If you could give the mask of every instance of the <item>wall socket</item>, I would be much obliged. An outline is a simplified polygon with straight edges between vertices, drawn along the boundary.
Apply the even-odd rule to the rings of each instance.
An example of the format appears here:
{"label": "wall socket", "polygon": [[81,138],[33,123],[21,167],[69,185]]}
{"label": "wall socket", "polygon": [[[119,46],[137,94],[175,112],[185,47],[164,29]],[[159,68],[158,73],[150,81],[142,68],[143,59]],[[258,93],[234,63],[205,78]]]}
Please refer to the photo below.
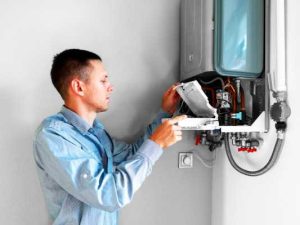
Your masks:
{"label": "wall socket", "polygon": [[183,152],[185,153],[179,153],[179,159],[178,157],[179,163],[179,168],[192,168],[193,166],[193,153],[187,152]]}

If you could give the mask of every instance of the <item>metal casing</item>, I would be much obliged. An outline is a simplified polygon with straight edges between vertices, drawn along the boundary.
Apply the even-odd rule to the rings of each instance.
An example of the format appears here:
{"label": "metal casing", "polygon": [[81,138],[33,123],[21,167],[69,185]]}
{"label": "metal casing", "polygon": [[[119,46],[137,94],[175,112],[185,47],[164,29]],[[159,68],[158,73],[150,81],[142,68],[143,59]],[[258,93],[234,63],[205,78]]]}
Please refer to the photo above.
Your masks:
{"label": "metal casing", "polygon": [[213,71],[213,4],[214,0],[182,0],[181,4],[181,60],[180,79],[184,80],[208,71]]}

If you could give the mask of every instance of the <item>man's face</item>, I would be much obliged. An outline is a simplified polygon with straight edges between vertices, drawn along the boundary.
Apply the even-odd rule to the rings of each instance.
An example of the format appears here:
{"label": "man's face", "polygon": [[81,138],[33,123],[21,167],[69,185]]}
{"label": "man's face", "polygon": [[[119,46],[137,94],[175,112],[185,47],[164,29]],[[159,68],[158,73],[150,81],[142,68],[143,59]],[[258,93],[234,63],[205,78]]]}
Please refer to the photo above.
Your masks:
{"label": "man's face", "polygon": [[83,100],[88,108],[90,110],[98,112],[102,112],[107,110],[109,105],[110,94],[112,93],[112,86],[109,81],[108,76],[108,74],[100,60],[90,60],[91,70],[89,74],[88,80],[85,83],[85,92],[83,98]]}

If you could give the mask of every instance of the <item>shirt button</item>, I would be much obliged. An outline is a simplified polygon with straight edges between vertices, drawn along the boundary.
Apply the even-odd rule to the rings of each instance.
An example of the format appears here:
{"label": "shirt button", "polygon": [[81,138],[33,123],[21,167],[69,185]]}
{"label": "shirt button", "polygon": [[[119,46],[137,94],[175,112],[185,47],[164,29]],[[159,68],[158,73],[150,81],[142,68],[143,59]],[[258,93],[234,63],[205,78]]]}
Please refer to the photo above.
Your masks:
{"label": "shirt button", "polygon": [[85,179],[87,179],[88,178],[88,174],[84,173],[83,175],[82,173],[82,177]]}
{"label": "shirt button", "polygon": [[92,128],[91,127],[88,131],[91,133],[94,133],[94,129]]}

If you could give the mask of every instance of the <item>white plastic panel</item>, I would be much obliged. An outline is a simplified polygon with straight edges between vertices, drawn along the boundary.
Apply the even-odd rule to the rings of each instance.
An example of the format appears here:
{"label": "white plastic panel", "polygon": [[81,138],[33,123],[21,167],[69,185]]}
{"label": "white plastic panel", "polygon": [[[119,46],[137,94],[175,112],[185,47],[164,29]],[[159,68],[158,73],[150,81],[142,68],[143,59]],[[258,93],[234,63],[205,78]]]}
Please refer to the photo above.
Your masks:
{"label": "white plastic panel", "polygon": [[287,91],[286,84],[286,29],[286,5],[285,0],[271,0],[270,3],[270,35],[270,79],[271,89],[276,92],[281,91]]}

